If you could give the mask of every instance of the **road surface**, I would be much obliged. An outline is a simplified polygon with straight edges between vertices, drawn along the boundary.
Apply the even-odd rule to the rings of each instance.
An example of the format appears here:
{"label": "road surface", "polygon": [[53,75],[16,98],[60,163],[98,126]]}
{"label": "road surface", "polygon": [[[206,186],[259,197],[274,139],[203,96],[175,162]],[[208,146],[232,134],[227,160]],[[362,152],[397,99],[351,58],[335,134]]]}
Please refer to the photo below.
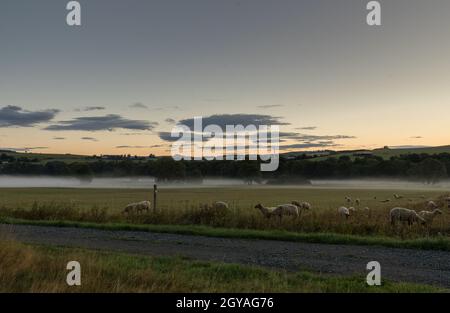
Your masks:
{"label": "road surface", "polygon": [[261,266],[292,271],[305,270],[315,272],[343,275],[367,275],[366,264],[371,261],[378,261],[381,265],[382,278],[397,281],[410,282],[435,285],[450,288],[450,252],[426,250],[416,250],[370,246],[321,244],[264,240],[256,240],[223,238],[131,231],[111,231],[92,229],[20,225],[8,225],[0,224],[0,234],[22,242],[71,247],[77,247],[153,256],[181,256],[200,260],[217,261]]}

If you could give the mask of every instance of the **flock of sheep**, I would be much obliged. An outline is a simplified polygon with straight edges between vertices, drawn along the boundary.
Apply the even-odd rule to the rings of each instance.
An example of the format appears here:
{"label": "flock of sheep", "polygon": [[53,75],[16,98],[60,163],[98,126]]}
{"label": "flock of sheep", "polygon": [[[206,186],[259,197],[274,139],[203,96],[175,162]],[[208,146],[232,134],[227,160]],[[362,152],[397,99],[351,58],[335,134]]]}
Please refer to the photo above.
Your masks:
{"label": "flock of sheep", "polygon": [[[426,204],[426,210],[421,211],[418,213],[414,210],[398,207],[391,209],[389,215],[391,225],[394,226],[399,222],[403,224],[407,223],[410,226],[415,223],[423,225],[431,225],[435,217],[443,213],[438,207],[434,201],[428,201]],[[356,210],[353,206],[348,208],[343,206],[338,209],[338,214],[348,219]],[[346,195],[345,199],[347,203],[352,203],[352,198]],[[395,199],[402,199],[403,197],[397,194],[393,194]],[[360,199],[355,199],[355,203],[358,207],[361,203]],[[370,208],[366,207],[363,210],[370,213]],[[380,202],[388,202],[386,199]]]}
{"label": "flock of sheep", "polygon": [[[391,225],[394,226],[399,223],[411,225],[415,223],[425,225],[431,225],[436,216],[443,213],[433,201],[428,201],[426,204],[426,210],[420,211],[418,214],[416,211],[406,208],[396,207],[390,210],[389,216]],[[312,206],[307,202],[293,201],[289,204],[283,204],[273,207],[266,207],[261,204],[258,204],[254,207],[259,210],[265,218],[277,217],[281,220],[283,216],[290,216],[296,218],[300,217],[303,211],[311,210]],[[149,212],[151,208],[151,203],[148,201],[140,201],[142,202],[128,204],[122,212],[126,214],[136,213]],[[220,212],[225,212],[229,210],[229,207],[227,203],[222,201],[215,201],[212,205],[206,204],[201,204],[200,208],[204,210],[214,210]],[[352,216],[357,210],[353,206],[349,207],[342,206],[337,209],[338,215],[346,219]],[[351,197],[346,196],[345,201],[349,204],[355,203],[358,208],[361,203],[361,199],[356,199],[353,201]],[[370,208],[364,207],[362,211],[370,214]],[[394,194],[395,199],[401,199],[401,196]]]}

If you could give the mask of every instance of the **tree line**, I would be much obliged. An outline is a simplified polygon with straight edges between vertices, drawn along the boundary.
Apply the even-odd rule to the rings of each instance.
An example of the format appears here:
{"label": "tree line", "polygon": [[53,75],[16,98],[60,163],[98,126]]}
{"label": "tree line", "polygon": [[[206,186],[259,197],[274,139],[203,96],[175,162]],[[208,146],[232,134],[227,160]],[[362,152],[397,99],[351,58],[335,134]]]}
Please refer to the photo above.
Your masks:
{"label": "tree line", "polygon": [[205,161],[175,161],[169,157],[160,157],[153,160],[135,160],[131,159],[107,161],[93,158],[70,163],[53,160],[42,162],[24,157],[16,158],[10,155],[0,154],[0,175],[28,175],[69,176],[78,177],[83,180],[90,180],[95,177],[153,176],[160,181],[172,181],[201,180],[206,177],[240,178],[248,182],[291,183],[300,183],[312,179],[334,179],[369,178],[403,178],[420,181],[430,184],[435,183],[442,179],[449,178],[450,158],[450,153],[432,154],[411,154],[392,157],[386,160],[377,156],[366,156],[352,158],[348,156],[332,157],[319,160],[311,159],[304,155],[293,158],[280,157],[280,166],[276,172],[260,172],[260,161]]}

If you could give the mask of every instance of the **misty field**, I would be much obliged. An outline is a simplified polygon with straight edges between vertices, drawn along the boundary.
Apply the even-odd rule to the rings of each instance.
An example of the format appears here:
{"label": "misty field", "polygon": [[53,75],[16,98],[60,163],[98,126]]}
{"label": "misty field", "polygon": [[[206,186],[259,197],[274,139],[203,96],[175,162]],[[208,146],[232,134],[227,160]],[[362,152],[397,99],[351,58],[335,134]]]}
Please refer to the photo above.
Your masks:
{"label": "misty field", "polygon": [[[30,220],[91,222],[96,223],[121,223],[147,225],[197,225],[248,230],[279,230],[306,233],[331,233],[351,235],[399,237],[405,239],[428,237],[447,237],[450,233],[450,216],[449,211],[444,204],[443,197],[448,195],[441,191],[431,190],[391,190],[369,189],[315,188],[274,188],[249,186],[228,188],[161,188],[158,193],[157,209],[148,213],[126,215],[121,212],[128,203],[144,200],[152,200],[152,190],[134,189],[74,189],[56,188],[0,189],[0,217]],[[423,210],[427,199],[433,199],[439,203],[444,214],[437,217],[432,225],[425,227],[419,226],[392,228],[389,222],[389,209],[399,206]],[[266,219],[254,207],[258,202],[266,206],[288,203],[293,200],[308,201],[314,208],[297,219],[287,217],[280,221],[276,218]],[[345,199],[347,195],[361,200],[360,209],[347,220],[338,216],[336,211],[339,206],[346,205]],[[216,200],[227,201],[230,205],[230,210],[227,214],[205,211],[200,208],[201,203],[211,203]],[[403,199],[395,199],[393,193],[403,196]],[[370,208],[369,214],[361,209],[366,206]],[[381,202],[390,199],[388,203]]]}

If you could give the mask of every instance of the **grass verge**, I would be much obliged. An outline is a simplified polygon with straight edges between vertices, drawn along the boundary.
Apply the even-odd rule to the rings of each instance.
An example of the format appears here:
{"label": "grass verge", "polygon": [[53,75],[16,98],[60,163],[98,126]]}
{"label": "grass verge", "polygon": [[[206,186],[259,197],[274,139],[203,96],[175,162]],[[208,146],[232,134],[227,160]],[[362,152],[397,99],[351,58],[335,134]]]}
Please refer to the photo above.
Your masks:
{"label": "grass verge", "polygon": [[434,250],[450,251],[450,238],[446,237],[433,237],[401,240],[403,239],[375,236],[363,236],[328,233],[301,233],[277,230],[258,230],[223,228],[216,228],[208,226],[194,225],[144,225],[120,223],[100,223],[65,221],[30,220],[7,218],[0,218],[0,223],[7,224],[15,224],[45,226],[89,228],[108,230],[143,231],[147,232],[168,233],[214,237],[231,238],[258,239],[315,243],[332,244],[348,244],[378,246],[413,249]]}
{"label": "grass verge", "polygon": [[[368,287],[363,276],[344,277],[315,274],[305,272],[291,273],[255,267],[215,262],[202,262],[174,257],[148,257],[70,248],[59,248],[21,244],[13,241],[0,241],[0,292],[447,292],[447,290],[431,286],[405,283],[384,282],[382,286]],[[81,264],[81,286],[69,287],[66,283],[66,264],[74,259]]]}

